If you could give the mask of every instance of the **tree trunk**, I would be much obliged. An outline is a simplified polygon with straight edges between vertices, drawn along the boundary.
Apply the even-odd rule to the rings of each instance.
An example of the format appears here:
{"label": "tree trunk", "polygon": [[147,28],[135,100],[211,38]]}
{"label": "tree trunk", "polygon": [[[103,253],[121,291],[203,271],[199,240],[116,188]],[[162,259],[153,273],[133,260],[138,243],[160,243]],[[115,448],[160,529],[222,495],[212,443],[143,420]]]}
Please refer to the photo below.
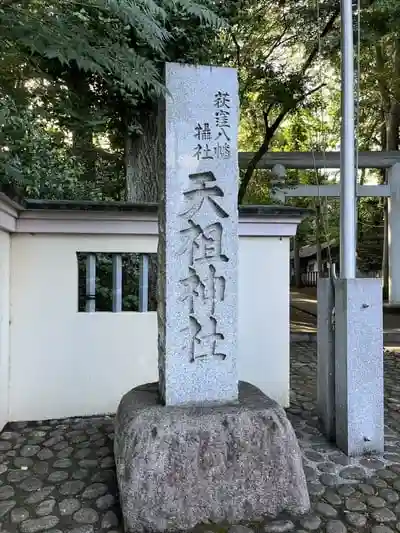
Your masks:
{"label": "tree trunk", "polygon": [[78,125],[73,128],[73,152],[75,156],[82,165],[84,169],[82,178],[89,183],[95,181],[96,177],[96,153],[94,149],[92,132],[86,125]]}
{"label": "tree trunk", "polygon": [[302,286],[301,274],[300,257],[300,245],[299,240],[297,232],[294,237],[293,244],[293,255],[294,259],[293,263],[294,267],[295,287],[297,288],[301,288]]}
{"label": "tree trunk", "polygon": [[[163,171],[163,152],[162,148],[163,136],[159,129],[158,110],[157,105],[152,105],[142,109],[139,114],[137,120],[143,133],[131,133],[132,123],[131,119],[126,120],[125,145],[125,155],[124,159],[126,180],[127,201],[137,203],[159,203],[158,173]],[[157,254],[151,254],[149,260],[149,310],[155,310],[157,306]]]}
{"label": "tree trunk", "polygon": [[127,197],[128,201],[139,203],[158,203],[158,173],[162,171],[163,162],[159,159],[162,153],[160,144],[162,141],[158,126],[157,107],[153,106],[140,112],[138,119],[142,132],[141,134],[129,134],[129,125],[128,123],[125,138],[125,165]]}
{"label": "tree trunk", "polygon": [[84,168],[83,179],[89,183],[95,181],[96,175],[96,154],[93,143],[93,130],[86,120],[90,114],[91,98],[89,83],[86,74],[75,65],[71,67],[68,78],[68,86],[72,93],[71,98],[71,103],[73,107],[75,116],[79,118],[71,126],[73,141],[73,153]]}

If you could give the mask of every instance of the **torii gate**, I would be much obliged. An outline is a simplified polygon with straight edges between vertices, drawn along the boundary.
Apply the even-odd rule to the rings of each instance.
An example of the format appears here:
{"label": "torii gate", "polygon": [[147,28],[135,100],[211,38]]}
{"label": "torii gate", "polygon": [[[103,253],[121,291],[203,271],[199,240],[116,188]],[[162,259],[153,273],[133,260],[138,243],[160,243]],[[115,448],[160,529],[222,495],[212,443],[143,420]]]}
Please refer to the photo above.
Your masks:
{"label": "torii gate", "polygon": [[[357,185],[357,197],[388,197],[388,202],[389,288],[389,305],[400,305],[400,152],[393,151],[391,152],[360,152],[358,156],[358,168],[383,169],[388,170],[388,183],[384,185]],[[284,178],[285,169],[340,169],[340,152],[327,152],[323,153],[301,152],[297,153],[281,152],[269,152],[261,160],[257,168],[264,169],[272,169],[278,178]],[[289,188],[280,188],[274,195],[283,202],[289,197],[340,197],[340,184],[327,185],[299,185]],[[254,153],[239,153],[239,164],[241,168],[246,168]]]}

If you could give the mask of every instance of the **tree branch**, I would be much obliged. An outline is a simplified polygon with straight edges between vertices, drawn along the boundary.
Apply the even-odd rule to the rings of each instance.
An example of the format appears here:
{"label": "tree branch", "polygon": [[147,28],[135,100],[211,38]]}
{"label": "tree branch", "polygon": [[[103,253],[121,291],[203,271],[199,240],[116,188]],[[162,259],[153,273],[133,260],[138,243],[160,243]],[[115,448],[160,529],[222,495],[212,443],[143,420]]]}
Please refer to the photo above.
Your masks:
{"label": "tree branch", "polygon": [[[284,107],[275,120],[271,127],[266,126],[264,138],[259,150],[255,153],[247,168],[239,189],[238,199],[239,203],[242,203],[249,183],[259,162],[268,150],[271,141],[276,131],[288,113],[292,111],[308,96],[321,88],[320,86],[310,91],[300,99],[290,105]],[[299,71],[299,77],[304,76],[307,71],[310,67],[318,54],[319,48],[319,42],[313,47]],[[319,41],[327,36],[333,29],[336,20],[340,12],[340,8],[338,5],[335,9],[328,20],[319,37]]]}
{"label": "tree branch", "polygon": [[236,56],[237,68],[240,69],[241,63],[240,52],[241,54],[241,49],[239,44],[234,33],[232,31],[231,33],[232,39],[235,46],[236,52]]}
{"label": "tree branch", "polygon": [[304,94],[302,98],[298,99],[297,104],[301,103],[303,101],[308,97],[317,92],[327,84],[325,83],[321,83],[321,84],[312,89],[306,93]]}
{"label": "tree branch", "polygon": [[241,204],[245,195],[248,185],[257,166],[260,161],[265,154],[268,150],[269,144],[274,134],[269,127],[268,117],[268,113],[264,112],[263,115],[265,130],[265,135],[262,143],[259,149],[254,156],[250,162],[243,178],[240,184],[238,196],[238,203]]}
{"label": "tree branch", "polygon": [[1,7],[6,7],[14,3],[17,3],[17,0],[1,0],[0,3]]}
{"label": "tree branch", "polygon": [[314,46],[304,63],[300,71],[303,76],[310,67],[317,56],[319,51],[320,46],[320,41],[326,37],[332,30],[337,19],[340,13],[340,7],[336,7],[334,11],[329,19],[326,24],[319,37],[318,43]]}

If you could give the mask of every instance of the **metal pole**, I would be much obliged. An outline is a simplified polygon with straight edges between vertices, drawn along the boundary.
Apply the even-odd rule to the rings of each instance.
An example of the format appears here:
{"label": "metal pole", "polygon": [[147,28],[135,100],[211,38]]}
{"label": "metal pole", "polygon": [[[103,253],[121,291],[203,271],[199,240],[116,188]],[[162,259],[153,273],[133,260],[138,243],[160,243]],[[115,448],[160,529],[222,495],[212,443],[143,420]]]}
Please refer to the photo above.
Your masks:
{"label": "metal pole", "polygon": [[342,117],[341,140],[340,205],[340,277],[344,279],[354,279],[356,274],[356,197],[355,174],[355,131],[354,108],[354,65],[352,0],[341,0],[341,39],[342,73],[341,87],[342,91]]}

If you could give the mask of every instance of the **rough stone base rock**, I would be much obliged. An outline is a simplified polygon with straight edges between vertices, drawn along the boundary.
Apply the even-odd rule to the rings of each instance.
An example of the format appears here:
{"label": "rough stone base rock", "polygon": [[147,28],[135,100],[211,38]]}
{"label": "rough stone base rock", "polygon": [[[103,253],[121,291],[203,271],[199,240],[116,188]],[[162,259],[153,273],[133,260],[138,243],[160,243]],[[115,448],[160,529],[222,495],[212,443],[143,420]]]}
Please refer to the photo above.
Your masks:
{"label": "rough stone base rock", "polygon": [[126,533],[149,531],[158,532],[189,529],[208,521],[230,523],[255,520],[265,516],[275,517],[283,511],[299,515],[309,512],[310,504],[300,451],[295,433],[283,409],[254,386],[239,382],[239,404],[209,407],[166,407],[159,404],[157,382],[133,389],[123,397],[116,415],[114,448],[121,505]]}

